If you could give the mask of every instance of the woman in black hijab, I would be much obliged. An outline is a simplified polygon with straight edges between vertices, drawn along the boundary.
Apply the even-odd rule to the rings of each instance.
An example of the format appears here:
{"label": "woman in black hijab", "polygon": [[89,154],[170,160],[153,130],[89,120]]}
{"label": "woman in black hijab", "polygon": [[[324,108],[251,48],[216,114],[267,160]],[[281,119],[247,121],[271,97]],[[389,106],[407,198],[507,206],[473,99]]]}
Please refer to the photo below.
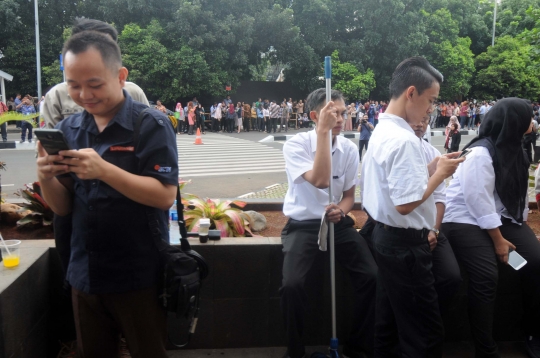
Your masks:
{"label": "woman in black hijab", "polygon": [[523,331],[527,336],[526,345],[531,357],[540,357],[540,245],[534,233],[526,223],[528,210],[528,176],[529,162],[522,148],[522,137],[531,131],[533,111],[529,102],[518,98],[507,98],[497,102],[486,115],[477,136],[464,148],[471,151],[457,170],[447,189],[446,210],[441,230],[448,239],[457,258],[468,272],[469,280],[468,292],[469,318],[477,357],[499,357],[497,346],[492,336],[493,315],[498,277],[497,259],[507,265],[509,250],[515,250],[529,262],[518,271],[521,278],[523,293]]}

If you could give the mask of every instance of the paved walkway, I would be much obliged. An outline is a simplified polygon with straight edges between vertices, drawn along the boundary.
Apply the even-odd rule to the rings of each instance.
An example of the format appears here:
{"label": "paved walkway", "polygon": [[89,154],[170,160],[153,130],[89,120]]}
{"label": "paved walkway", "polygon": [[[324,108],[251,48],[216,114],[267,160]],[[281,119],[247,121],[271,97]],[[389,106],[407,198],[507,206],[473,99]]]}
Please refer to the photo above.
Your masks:
{"label": "paved walkway", "polygon": [[194,145],[195,135],[177,135],[177,141],[180,173],[183,180],[195,177],[202,177],[237,174],[268,173],[285,172],[285,166],[282,151],[260,143],[244,139],[212,133],[201,136],[204,145]]}

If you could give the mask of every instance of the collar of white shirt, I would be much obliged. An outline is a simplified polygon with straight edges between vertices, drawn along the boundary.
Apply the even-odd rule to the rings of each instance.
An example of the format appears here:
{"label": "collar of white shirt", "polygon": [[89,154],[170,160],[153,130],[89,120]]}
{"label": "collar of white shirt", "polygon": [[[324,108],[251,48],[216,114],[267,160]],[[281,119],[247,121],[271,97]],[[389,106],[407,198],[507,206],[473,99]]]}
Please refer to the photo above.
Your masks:
{"label": "collar of white shirt", "polygon": [[408,123],[402,118],[396,115],[386,112],[379,115],[379,123],[386,121],[389,121],[394,123],[400,127],[408,131],[414,135],[416,136],[415,132],[414,131]]}
{"label": "collar of white shirt", "polygon": [[[317,146],[317,134],[315,129],[308,132],[309,137],[311,146],[312,152],[316,152]],[[340,152],[345,153],[344,152],[341,141],[338,139],[339,135],[338,135],[333,142],[332,148],[332,152],[333,154],[335,150],[339,150]]]}

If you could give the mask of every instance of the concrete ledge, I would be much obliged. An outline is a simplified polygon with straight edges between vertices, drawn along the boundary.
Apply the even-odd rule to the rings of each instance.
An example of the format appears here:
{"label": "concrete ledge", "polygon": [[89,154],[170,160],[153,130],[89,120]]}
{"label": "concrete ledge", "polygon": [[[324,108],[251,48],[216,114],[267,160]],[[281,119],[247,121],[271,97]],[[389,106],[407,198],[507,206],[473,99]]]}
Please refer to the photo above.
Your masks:
{"label": "concrete ledge", "polygon": [[0,142],[0,149],[15,149],[16,147],[16,142],[14,141],[7,141],[5,142]]}
{"label": "concrete ledge", "polygon": [[[201,307],[197,329],[189,345],[189,349],[272,347],[285,345],[285,333],[280,307],[279,291],[283,257],[280,238],[226,238],[201,245],[196,238],[190,238],[193,248],[209,262],[210,274],[203,284],[201,295]],[[23,241],[21,265],[14,270],[0,269],[0,357],[47,357],[58,348],[58,339],[73,339],[74,335],[69,303],[62,291],[62,273],[53,240]],[[329,262],[327,253],[320,252],[306,285],[310,300],[306,310],[305,333],[305,345],[326,346],[331,333]],[[507,266],[499,265],[499,281],[495,314],[494,335],[497,341],[515,341],[523,339],[520,327],[522,313],[520,281],[517,273]],[[464,282],[445,320],[446,341],[461,341],[470,339],[470,331],[466,311],[466,275]],[[336,274],[338,338],[345,343],[350,325],[351,309],[354,300],[348,276],[338,264]],[[185,332],[182,321],[171,319],[168,323],[171,336],[176,337]]]}

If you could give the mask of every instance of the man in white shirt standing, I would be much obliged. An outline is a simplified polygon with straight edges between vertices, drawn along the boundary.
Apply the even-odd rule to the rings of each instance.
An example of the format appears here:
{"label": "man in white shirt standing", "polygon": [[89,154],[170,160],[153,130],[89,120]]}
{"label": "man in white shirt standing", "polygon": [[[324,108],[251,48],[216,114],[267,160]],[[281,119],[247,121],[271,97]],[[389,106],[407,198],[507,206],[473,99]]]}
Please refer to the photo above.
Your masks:
{"label": "man in white shirt standing", "polygon": [[464,158],[454,159],[459,153],[444,155],[428,163],[424,155],[421,141],[410,128],[430,114],[437,99],[443,76],[423,57],[413,57],[400,62],[392,76],[390,87],[391,100],[386,111],[379,118],[379,124],[375,129],[370,140],[370,146],[365,156],[362,170],[363,184],[363,203],[370,216],[377,222],[373,231],[374,254],[379,268],[377,279],[377,304],[375,334],[375,357],[394,357],[397,349],[401,350],[398,356],[411,357],[441,357],[444,333],[432,269],[432,257],[428,239],[429,232],[439,233],[434,227],[436,220],[436,208],[433,193],[446,177],[451,176]]}
{"label": "man in white shirt standing", "polygon": [[[349,140],[339,135],[343,125],[343,115],[346,111],[344,99],[340,92],[332,91],[331,102],[324,105],[326,97],[324,88],[311,92],[306,102],[306,109],[316,126],[315,130],[297,134],[284,145],[284,154],[289,187],[284,203],[283,213],[290,218],[282,232],[284,260],[282,273],[281,304],[287,335],[287,357],[298,358],[306,356],[302,339],[304,319],[304,312],[308,299],[304,285],[309,271],[314,264],[319,253],[318,236],[322,216],[325,212],[328,219],[334,223],[336,258],[350,274],[355,293],[355,309],[352,315],[352,326],[349,340],[345,344],[344,355],[350,358],[362,357],[362,352],[371,354],[373,350],[373,332],[375,309],[375,282],[377,267],[365,241],[355,230],[353,220],[346,214],[353,208],[358,167],[358,152],[356,146]],[[333,204],[329,204],[328,184],[332,184]],[[331,131],[333,139],[331,156],[329,138]],[[331,162],[333,182],[329,183]]]}
{"label": "man in white shirt standing", "polygon": [[488,106],[486,102],[487,101],[483,101],[482,106],[480,106],[479,111],[479,119],[480,123],[482,123],[486,113],[487,113],[488,107]]}

